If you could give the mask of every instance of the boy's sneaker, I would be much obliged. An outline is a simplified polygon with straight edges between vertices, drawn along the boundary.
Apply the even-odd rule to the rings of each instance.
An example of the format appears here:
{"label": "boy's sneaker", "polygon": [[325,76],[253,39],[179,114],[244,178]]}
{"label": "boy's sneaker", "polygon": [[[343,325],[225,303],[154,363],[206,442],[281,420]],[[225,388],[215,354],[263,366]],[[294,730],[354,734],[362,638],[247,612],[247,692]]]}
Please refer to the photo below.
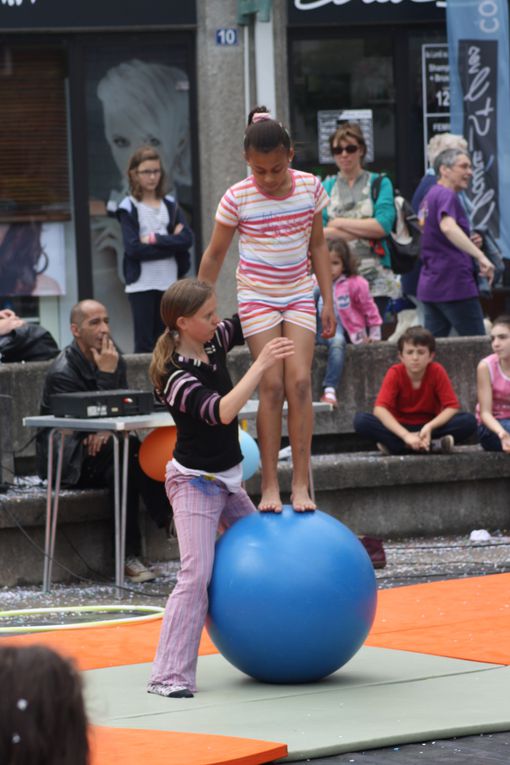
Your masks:
{"label": "boy's sneaker", "polygon": [[323,393],[319,402],[328,404],[336,409],[338,407],[338,403],[336,395],[335,390],[331,388],[326,388]]}
{"label": "boy's sneaker", "polygon": [[130,581],[134,583],[141,583],[154,580],[156,577],[155,573],[147,568],[139,559],[134,556],[129,556],[125,562],[125,577]]}
{"label": "boy's sneaker", "polygon": [[455,443],[453,435],[446,435],[440,439],[440,447],[441,453],[445,454],[449,454],[453,453]]}
{"label": "boy's sneaker", "polygon": [[377,448],[380,453],[385,456],[389,456],[391,454],[388,448],[382,443],[377,441],[376,446]]}

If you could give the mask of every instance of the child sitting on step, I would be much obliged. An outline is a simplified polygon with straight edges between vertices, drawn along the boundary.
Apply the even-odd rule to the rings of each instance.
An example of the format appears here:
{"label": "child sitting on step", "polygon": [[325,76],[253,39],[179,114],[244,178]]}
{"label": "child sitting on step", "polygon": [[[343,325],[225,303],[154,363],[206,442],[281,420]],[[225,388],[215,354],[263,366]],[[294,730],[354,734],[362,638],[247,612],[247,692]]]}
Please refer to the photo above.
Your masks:
{"label": "child sitting on step", "polygon": [[476,429],[476,421],[473,415],[459,411],[460,406],[447,373],[443,366],[434,361],[435,349],[435,337],[420,325],[409,329],[399,338],[398,345],[400,363],[391,366],[385,376],[377,397],[373,413],[357,413],[354,419],[354,428],[357,433],[375,441],[379,450],[384,454],[426,453],[431,451],[433,439],[439,439],[439,450],[445,453],[453,452],[454,444],[468,439]]}
{"label": "child sitting on step", "polygon": [[335,335],[330,338],[323,337],[320,319],[323,306],[319,288],[316,287],[314,294],[317,303],[318,319],[318,328],[316,344],[328,346],[328,356],[326,370],[322,385],[323,391],[320,401],[338,407],[336,393],[343,371],[346,341],[344,331],[352,344],[360,344],[381,340],[381,328],[382,320],[376,304],[370,293],[369,283],[357,272],[357,259],[343,239],[327,241],[329,251],[333,286],[333,302],[337,324]]}
{"label": "child sitting on step", "polygon": [[478,431],[480,442],[484,450],[510,452],[510,315],[503,315],[495,319],[490,333],[493,353],[480,361],[477,370],[477,379],[478,401],[477,413],[480,423]]}

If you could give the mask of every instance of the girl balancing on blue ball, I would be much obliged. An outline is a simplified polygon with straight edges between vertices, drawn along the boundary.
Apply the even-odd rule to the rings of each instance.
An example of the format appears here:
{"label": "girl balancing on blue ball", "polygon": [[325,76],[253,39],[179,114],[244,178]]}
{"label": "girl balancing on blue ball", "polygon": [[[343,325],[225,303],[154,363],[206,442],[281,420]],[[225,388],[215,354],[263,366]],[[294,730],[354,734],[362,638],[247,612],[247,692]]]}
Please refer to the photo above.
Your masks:
{"label": "girl balancing on blue ball", "polygon": [[172,460],[168,463],[165,486],[173,511],[179,545],[181,565],[177,583],[167,604],[148,692],[168,697],[189,698],[196,690],[195,680],[199,643],[208,608],[208,585],[211,577],[217,532],[228,528],[241,518],[254,512],[255,508],[242,486],[242,455],[240,447],[237,414],[250,397],[266,371],[294,355],[294,341],[286,337],[274,337],[267,343],[243,378],[233,387],[226,365],[226,354],[235,345],[243,344],[243,337],[238,316],[220,321],[216,312],[216,299],[212,285],[196,279],[184,279],[175,283],[164,293],[161,303],[161,316],[166,329],[157,341],[150,367],[150,375],[158,396],[168,407],[176,423],[177,437]]}
{"label": "girl balancing on blue ball", "polygon": [[211,240],[202,258],[198,277],[214,284],[237,228],[239,235],[239,264],[237,270],[239,317],[253,358],[257,359],[269,340],[287,336],[295,341],[295,355],[269,367],[260,382],[257,431],[262,463],[262,494],[259,510],[281,512],[282,507],[277,474],[278,451],[280,447],[283,398],[288,401],[288,428],[293,461],[292,504],[296,511],[312,510],[316,507],[309,494],[308,477],[313,421],[311,389],[311,368],[315,344],[316,318],[309,254],[323,300],[322,323],[324,338],[332,338],[335,333],[330,262],[323,233],[321,212],[328,204],[328,198],[318,179],[311,174],[293,170],[290,166],[294,153],[288,131],[269,114],[265,107],[257,107],[250,114],[244,140],[245,158],[253,174],[229,189],[221,199]]}

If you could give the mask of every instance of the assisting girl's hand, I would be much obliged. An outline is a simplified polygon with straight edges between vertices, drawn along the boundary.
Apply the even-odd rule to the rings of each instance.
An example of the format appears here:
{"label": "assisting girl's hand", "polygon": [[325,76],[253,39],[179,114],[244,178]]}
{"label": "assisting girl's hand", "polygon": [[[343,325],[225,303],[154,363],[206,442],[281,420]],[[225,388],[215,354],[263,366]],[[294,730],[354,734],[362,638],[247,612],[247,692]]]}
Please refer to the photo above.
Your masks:
{"label": "assisting girl's hand", "polygon": [[294,354],[295,350],[294,341],[286,337],[278,337],[270,341],[264,346],[255,363],[260,365],[261,368],[265,370],[278,361],[286,358]]}

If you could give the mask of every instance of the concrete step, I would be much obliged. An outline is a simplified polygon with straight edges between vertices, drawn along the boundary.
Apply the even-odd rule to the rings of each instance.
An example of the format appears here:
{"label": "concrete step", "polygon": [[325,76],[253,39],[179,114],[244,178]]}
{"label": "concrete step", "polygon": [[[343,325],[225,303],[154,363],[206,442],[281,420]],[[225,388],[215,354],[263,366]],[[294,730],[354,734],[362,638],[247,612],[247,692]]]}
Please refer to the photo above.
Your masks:
{"label": "concrete step", "polygon": [[[317,504],[320,509],[336,517],[357,533],[396,538],[469,533],[472,529],[482,527],[493,530],[510,528],[509,490],[510,486],[510,460],[506,454],[485,452],[478,446],[457,447],[454,454],[418,454],[385,457],[377,452],[344,453],[314,456],[312,462]],[[283,498],[288,501],[292,474],[290,462],[280,462],[279,466],[280,482]],[[260,475],[255,475],[247,484],[247,489],[256,502],[260,494]]]}
{"label": "concrete step", "polygon": [[[508,530],[510,526],[509,494],[510,460],[505,453],[486,453],[477,446],[457,447],[454,454],[383,456],[376,452],[339,453],[314,456],[312,462],[317,504],[320,509],[336,517],[357,533],[396,539],[411,536],[433,536],[468,533],[475,528]],[[87,565],[105,576],[113,576],[112,518],[106,490],[63,490],[61,494],[56,556],[68,569],[82,576],[91,575]],[[0,496],[0,586],[41,582],[42,578],[46,493],[45,486],[20,486]],[[178,558],[178,545],[168,543],[162,532],[156,529],[144,511],[140,514],[146,557],[152,560],[169,560]],[[284,500],[289,501],[291,478],[291,463],[279,462],[280,484]],[[256,503],[260,493],[260,475],[256,474],[247,484],[247,489]],[[55,566],[55,581],[70,580],[70,572]],[[19,530],[21,525],[32,541]]]}
{"label": "concrete step", "polygon": [[[62,489],[59,502],[59,520],[56,539],[55,561],[63,565],[53,564],[53,582],[71,581],[73,576],[114,579],[113,515],[107,491],[103,489],[90,489],[84,490]],[[0,496],[0,587],[42,583],[46,509],[46,487],[30,477],[27,481],[18,478],[18,485]],[[143,508],[140,515],[144,557],[152,561],[177,560],[178,548],[176,540],[168,540],[163,532],[155,527]]]}

